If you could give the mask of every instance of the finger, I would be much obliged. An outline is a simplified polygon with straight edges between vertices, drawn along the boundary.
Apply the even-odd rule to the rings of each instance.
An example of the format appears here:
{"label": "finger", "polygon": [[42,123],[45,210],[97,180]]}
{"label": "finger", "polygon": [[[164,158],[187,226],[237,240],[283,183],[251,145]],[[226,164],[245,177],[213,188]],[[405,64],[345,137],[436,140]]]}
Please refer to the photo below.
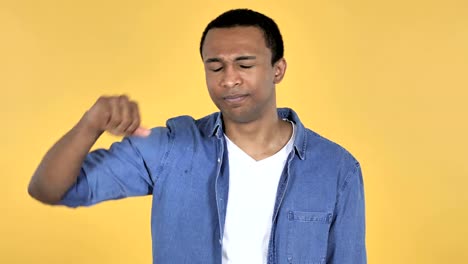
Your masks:
{"label": "finger", "polygon": [[151,130],[143,127],[138,127],[133,133],[132,135],[142,137],[146,137],[150,135],[151,134]]}
{"label": "finger", "polygon": [[113,134],[118,135],[118,132],[116,128],[118,127],[122,120],[119,104],[119,99],[116,97],[114,97],[109,99],[109,104],[110,108],[111,116],[108,123],[106,127],[106,130]]}
{"label": "finger", "polygon": [[137,103],[133,102],[132,101],[133,115],[135,116],[133,116],[135,123],[131,125],[135,125],[135,128],[132,127],[132,133],[131,135],[135,136],[146,137],[150,135],[151,131],[150,129],[147,129],[141,126],[140,125],[141,119],[138,106]]}
{"label": "finger", "polygon": [[132,107],[128,97],[124,96],[120,96],[122,97],[119,97],[119,106],[121,117],[121,121],[119,125],[117,126],[115,130],[120,134],[125,134],[127,129],[131,125],[133,120],[132,111]]}
{"label": "finger", "polygon": [[126,135],[132,135],[135,130],[140,126],[140,118],[137,104],[134,102],[130,102],[130,106],[129,106],[131,117],[132,122],[131,123],[126,129],[125,132]]}

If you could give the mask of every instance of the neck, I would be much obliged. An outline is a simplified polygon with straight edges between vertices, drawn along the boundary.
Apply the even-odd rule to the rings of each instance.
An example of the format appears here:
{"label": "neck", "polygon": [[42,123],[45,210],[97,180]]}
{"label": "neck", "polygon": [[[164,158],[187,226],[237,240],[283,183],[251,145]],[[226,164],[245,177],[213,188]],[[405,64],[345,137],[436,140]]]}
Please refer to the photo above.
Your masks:
{"label": "neck", "polygon": [[277,133],[280,126],[280,120],[275,112],[274,114],[269,114],[260,120],[256,120],[251,122],[243,123],[239,123],[233,122],[229,120],[225,120],[224,124],[225,134],[233,141],[249,141],[258,143],[268,141],[274,138]]}
{"label": "neck", "polygon": [[292,128],[290,124],[280,119],[278,115],[275,107],[271,112],[266,115],[261,119],[246,123],[236,123],[225,119],[224,126],[226,136],[240,148],[245,152],[255,159],[258,160],[271,156],[282,148],[289,140],[292,134]]}

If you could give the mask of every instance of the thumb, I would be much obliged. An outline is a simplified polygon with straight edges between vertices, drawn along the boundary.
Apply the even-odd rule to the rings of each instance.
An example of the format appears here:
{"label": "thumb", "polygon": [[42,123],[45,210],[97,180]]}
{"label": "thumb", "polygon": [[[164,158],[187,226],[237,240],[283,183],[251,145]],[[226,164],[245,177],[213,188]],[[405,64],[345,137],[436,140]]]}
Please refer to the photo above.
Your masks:
{"label": "thumb", "polygon": [[138,127],[132,134],[133,136],[146,137],[150,135],[151,134],[151,130],[146,128],[140,127]]}

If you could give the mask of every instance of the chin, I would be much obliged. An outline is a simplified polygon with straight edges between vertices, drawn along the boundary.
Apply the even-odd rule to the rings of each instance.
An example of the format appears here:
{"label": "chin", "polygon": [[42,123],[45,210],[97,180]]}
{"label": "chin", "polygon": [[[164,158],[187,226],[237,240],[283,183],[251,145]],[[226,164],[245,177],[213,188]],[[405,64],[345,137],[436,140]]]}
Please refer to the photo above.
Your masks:
{"label": "chin", "polygon": [[240,112],[234,111],[223,111],[222,109],[223,119],[223,120],[227,119],[232,122],[237,123],[249,123],[258,119],[258,115],[255,113],[251,113],[243,111],[238,111]]}

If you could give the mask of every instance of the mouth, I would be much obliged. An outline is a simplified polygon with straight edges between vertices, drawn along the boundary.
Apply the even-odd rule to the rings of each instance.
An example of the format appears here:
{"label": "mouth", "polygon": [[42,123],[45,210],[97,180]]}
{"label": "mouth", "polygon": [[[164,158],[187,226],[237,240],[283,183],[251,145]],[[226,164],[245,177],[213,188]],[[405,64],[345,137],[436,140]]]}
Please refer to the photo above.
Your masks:
{"label": "mouth", "polygon": [[248,94],[234,94],[236,95],[231,95],[223,97],[224,100],[228,103],[235,103],[233,104],[239,103],[245,100],[246,97],[247,99]]}

